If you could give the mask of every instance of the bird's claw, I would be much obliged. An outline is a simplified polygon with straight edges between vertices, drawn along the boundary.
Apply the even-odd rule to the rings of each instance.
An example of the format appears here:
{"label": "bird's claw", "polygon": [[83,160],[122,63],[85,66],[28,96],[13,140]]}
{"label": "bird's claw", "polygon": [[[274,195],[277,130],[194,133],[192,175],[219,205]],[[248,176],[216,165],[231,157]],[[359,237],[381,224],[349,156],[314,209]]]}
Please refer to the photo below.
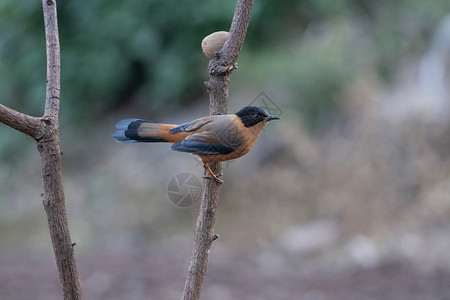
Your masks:
{"label": "bird's claw", "polygon": [[203,178],[206,178],[215,180],[217,183],[222,184],[225,182],[216,175],[213,176],[203,176]]}
{"label": "bird's claw", "polygon": [[[204,166],[207,171],[208,171],[211,176],[212,177],[206,176],[203,177],[205,178],[209,178],[214,179],[217,183],[222,184],[224,181],[222,179],[218,178],[219,177],[215,174],[214,173],[209,166],[208,163],[204,162]],[[221,176],[224,174],[219,175]]]}

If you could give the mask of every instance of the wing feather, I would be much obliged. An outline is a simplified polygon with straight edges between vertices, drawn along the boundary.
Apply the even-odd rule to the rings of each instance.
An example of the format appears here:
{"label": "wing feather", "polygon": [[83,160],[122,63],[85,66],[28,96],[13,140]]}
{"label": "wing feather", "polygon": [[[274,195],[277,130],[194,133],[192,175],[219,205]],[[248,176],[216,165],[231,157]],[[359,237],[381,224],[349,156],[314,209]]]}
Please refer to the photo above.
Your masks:
{"label": "wing feather", "polygon": [[213,121],[214,117],[215,116],[209,116],[201,118],[200,118],[183,124],[179,126],[173,128],[168,131],[173,134],[180,132],[187,132],[194,131]]}
{"label": "wing feather", "polygon": [[195,133],[187,137],[180,142],[173,144],[171,148],[176,151],[185,152],[196,154],[227,154],[235,151],[237,147],[234,145],[230,145],[225,143],[218,138],[213,133],[209,132],[202,132],[198,133]]}

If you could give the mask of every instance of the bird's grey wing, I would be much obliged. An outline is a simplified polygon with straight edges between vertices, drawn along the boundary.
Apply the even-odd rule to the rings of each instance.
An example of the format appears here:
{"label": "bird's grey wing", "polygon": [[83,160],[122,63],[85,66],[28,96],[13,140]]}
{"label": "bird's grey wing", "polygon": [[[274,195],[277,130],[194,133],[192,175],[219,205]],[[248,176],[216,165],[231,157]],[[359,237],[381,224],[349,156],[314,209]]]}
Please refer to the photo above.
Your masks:
{"label": "bird's grey wing", "polygon": [[226,143],[222,139],[211,132],[206,131],[192,134],[180,142],[173,144],[171,148],[176,151],[185,152],[196,154],[212,154],[217,155],[230,153],[236,150],[238,146]]}
{"label": "bird's grey wing", "polygon": [[173,134],[181,132],[185,132],[194,131],[213,121],[215,116],[206,116],[208,117],[203,117],[183,124],[173,128],[168,131]]}

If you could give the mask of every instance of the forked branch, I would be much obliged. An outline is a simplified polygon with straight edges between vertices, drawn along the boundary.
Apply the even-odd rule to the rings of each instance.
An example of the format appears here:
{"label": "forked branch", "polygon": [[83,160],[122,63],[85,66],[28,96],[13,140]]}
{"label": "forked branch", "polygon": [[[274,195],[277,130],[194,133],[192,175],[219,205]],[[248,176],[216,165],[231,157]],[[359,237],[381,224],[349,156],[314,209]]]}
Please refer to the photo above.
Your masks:
{"label": "forked branch", "polygon": [[81,291],[75,261],[73,247],[70,236],[67,221],[61,171],[61,155],[59,139],[59,126],[58,121],[60,94],[60,51],[57,19],[56,0],[42,0],[45,27],[47,62],[47,84],[44,116],[40,117],[33,117],[16,111],[0,104],[0,122],[28,135],[36,140],[41,159],[41,172],[44,186],[43,203],[47,216],[51,238],[64,300],[82,300]]}

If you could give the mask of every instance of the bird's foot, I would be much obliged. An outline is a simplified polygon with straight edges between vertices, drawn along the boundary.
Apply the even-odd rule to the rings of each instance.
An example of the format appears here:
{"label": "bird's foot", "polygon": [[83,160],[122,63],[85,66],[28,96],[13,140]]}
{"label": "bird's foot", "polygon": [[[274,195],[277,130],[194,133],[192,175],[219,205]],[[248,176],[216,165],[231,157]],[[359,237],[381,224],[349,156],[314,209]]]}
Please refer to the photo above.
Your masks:
{"label": "bird's foot", "polygon": [[[214,180],[218,183],[221,184],[225,182],[216,175],[214,173],[213,176],[203,176],[203,178],[213,179]],[[221,175],[223,175],[222,173]]]}
{"label": "bird's foot", "polygon": [[[204,166],[211,176],[212,177],[206,176],[203,177],[205,178],[209,178],[214,179],[217,183],[222,184],[224,181],[222,179],[218,178],[218,176],[214,174],[214,173],[211,169],[207,163],[204,163]],[[220,174],[221,177],[224,174]]]}

